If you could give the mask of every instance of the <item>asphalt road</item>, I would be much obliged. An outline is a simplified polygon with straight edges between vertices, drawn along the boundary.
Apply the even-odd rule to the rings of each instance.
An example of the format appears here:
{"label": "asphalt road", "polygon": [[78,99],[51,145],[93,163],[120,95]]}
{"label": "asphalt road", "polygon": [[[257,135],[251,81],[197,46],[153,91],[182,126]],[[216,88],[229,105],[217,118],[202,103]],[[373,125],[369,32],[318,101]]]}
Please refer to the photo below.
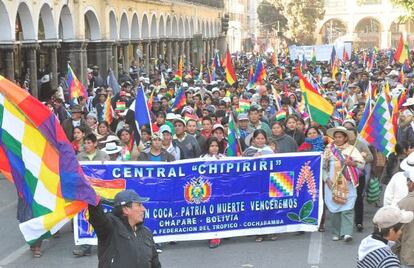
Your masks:
{"label": "asphalt road", "polygon": [[[181,242],[175,245],[165,245],[163,252],[159,255],[163,267],[172,268],[222,268],[242,267],[249,268],[286,267],[303,268],[307,267],[318,268],[341,268],[356,267],[357,250],[360,241],[369,234],[372,228],[371,220],[376,209],[371,205],[366,205],[365,222],[366,229],[361,233],[354,232],[354,240],[348,244],[342,241],[333,242],[328,227],[326,233],[308,233],[300,235],[295,233],[281,234],[276,241],[255,242],[255,237],[232,238],[224,241],[220,247],[215,249],[208,249],[208,241],[201,241]],[[61,230],[61,238],[45,240],[42,247],[43,256],[38,259],[34,259],[19,230],[16,215],[17,198],[14,186],[5,180],[0,178],[0,267],[57,267],[61,268],[70,267],[83,267],[87,268],[96,267],[98,263],[95,247],[92,256],[79,258],[72,255],[73,243],[72,227],[68,225]]]}

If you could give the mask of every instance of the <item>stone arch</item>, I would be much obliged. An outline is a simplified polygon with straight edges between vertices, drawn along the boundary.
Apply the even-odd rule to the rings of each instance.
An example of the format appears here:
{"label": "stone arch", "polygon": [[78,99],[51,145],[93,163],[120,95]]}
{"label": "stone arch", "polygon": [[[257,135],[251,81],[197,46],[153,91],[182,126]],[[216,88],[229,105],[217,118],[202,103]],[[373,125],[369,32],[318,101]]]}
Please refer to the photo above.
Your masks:
{"label": "stone arch", "polygon": [[371,47],[380,47],[381,41],[382,24],[378,19],[371,17],[365,17],[360,20],[356,25],[355,29],[356,37],[354,43],[356,47],[366,48]]}
{"label": "stone arch", "polygon": [[160,37],[162,38],[166,36],[165,27],[164,17],[162,14],[160,17],[158,30],[159,34],[159,38]]}
{"label": "stone arch", "polygon": [[[57,39],[57,32],[55,26],[54,20],[51,7],[46,3],[45,3],[40,10],[39,18],[38,23],[39,24],[38,31],[38,37],[42,34],[42,39],[50,40],[51,39]],[[44,33],[39,33],[41,29]]]}
{"label": "stone arch", "polygon": [[191,36],[190,31],[190,27],[188,18],[186,16],[184,24],[185,28],[185,37],[188,38]]}
{"label": "stone arch", "polygon": [[173,17],[172,26],[172,37],[178,37],[178,24],[176,16]]}
{"label": "stone arch", "polygon": [[68,6],[64,5],[61,10],[60,14],[59,25],[59,39],[66,40],[74,39],[74,29],[72,15]]}
{"label": "stone arch", "polygon": [[136,40],[140,38],[139,33],[139,26],[138,15],[135,13],[134,13],[131,24],[131,38],[132,40]]}
{"label": "stone arch", "polygon": [[110,39],[113,40],[118,40],[119,36],[118,35],[118,30],[116,16],[114,11],[112,9],[109,14],[109,21],[110,35]]}
{"label": "stone arch", "polygon": [[[16,20],[16,27],[17,33],[16,40],[36,40],[35,30],[31,13],[26,3],[22,2],[21,2],[18,7],[17,11]],[[21,32],[21,37],[20,35]]]}
{"label": "stone arch", "polygon": [[166,21],[166,36],[168,37],[172,37],[172,23],[170,15],[168,15]]}
{"label": "stone arch", "polygon": [[322,26],[319,32],[319,33],[322,37],[322,42],[325,43],[334,43],[336,39],[342,36],[346,35],[347,31],[346,23],[338,19],[328,19]]}
{"label": "stone arch", "polygon": [[156,15],[154,14],[153,13],[151,20],[151,30],[150,35],[151,39],[155,39],[158,38],[157,21]]}
{"label": "stone arch", "polygon": [[90,9],[85,12],[84,18],[85,22],[85,39],[94,40],[100,40],[101,38],[100,26],[95,12],[91,9]]}
{"label": "stone arch", "polygon": [[179,22],[179,31],[178,33],[179,37],[183,37],[181,38],[185,37],[185,30],[183,21],[182,17],[180,17]]}
{"label": "stone arch", "polygon": [[12,41],[13,39],[12,28],[10,22],[10,18],[5,5],[4,5],[3,1],[0,0],[0,41]]}
{"label": "stone arch", "polygon": [[141,26],[142,26],[141,32],[143,40],[144,39],[149,39],[149,25],[148,18],[146,14],[144,14],[142,20]]}
{"label": "stone arch", "polygon": [[129,40],[130,37],[129,32],[129,25],[128,21],[127,14],[124,12],[121,17],[120,26],[120,39],[123,40]]}

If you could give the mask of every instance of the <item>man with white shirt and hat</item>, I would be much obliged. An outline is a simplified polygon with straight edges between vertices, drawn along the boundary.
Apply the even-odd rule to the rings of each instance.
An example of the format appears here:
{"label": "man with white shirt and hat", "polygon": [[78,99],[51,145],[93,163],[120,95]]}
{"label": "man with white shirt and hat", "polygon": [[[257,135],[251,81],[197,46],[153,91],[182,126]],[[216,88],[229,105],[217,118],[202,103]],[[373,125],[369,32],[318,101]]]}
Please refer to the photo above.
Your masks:
{"label": "man with white shirt and hat", "polygon": [[[410,267],[414,267],[414,223],[412,222],[406,224],[402,231],[402,234],[400,240],[401,249],[399,252],[399,258],[401,262],[401,267],[406,268]],[[414,212],[414,169],[410,169],[404,172],[407,179],[406,182],[409,194],[398,203],[398,207],[407,211]]]}
{"label": "man with white shirt and hat", "polygon": [[408,193],[407,178],[404,172],[410,170],[414,169],[414,153],[411,153],[401,162],[400,167],[402,171],[396,173],[392,176],[390,181],[387,186],[384,193],[384,206],[396,206],[400,200],[404,198]]}

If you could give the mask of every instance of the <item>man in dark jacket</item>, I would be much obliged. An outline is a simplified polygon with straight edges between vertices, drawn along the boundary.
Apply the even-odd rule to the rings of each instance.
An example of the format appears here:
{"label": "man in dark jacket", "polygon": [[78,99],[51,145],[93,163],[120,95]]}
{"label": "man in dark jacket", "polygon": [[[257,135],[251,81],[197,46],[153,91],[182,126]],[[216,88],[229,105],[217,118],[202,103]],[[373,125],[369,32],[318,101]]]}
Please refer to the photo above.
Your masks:
{"label": "man in dark jacket", "polygon": [[74,140],[73,133],[74,128],[79,126],[85,129],[85,133],[86,135],[90,133],[91,133],[91,131],[85,120],[82,117],[83,111],[81,106],[79,105],[74,105],[71,110],[71,118],[68,118],[64,120],[61,124],[64,131],[69,141],[73,141]]}
{"label": "man in dark jacket", "polygon": [[119,192],[115,197],[115,204],[112,212],[105,214],[100,204],[97,207],[89,205],[89,221],[93,226],[98,238],[98,256],[99,262],[98,267],[118,267],[127,268],[131,267],[150,268],[160,268],[161,266],[151,231],[143,225],[145,210],[143,203],[149,200],[141,197],[134,191],[130,189]]}

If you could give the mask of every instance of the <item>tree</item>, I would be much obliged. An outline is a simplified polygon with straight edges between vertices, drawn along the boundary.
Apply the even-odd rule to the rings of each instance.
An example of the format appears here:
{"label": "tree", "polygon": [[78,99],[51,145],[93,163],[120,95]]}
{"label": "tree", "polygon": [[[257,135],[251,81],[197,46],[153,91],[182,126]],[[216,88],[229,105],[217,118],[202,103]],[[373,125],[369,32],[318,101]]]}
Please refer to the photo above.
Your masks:
{"label": "tree", "polygon": [[259,4],[259,5],[257,10],[258,18],[260,22],[263,29],[269,31],[275,30],[279,31],[283,30],[286,26],[287,22],[287,19],[282,15],[280,6],[278,9],[275,5],[274,5],[268,2],[268,1],[264,1]]}
{"label": "tree", "polygon": [[400,21],[403,22],[407,21],[409,19],[414,19],[414,0],[391,0],[391,2],[395,5],[399,6],[405,9],[407,13],[406,15],[400,17]]}
{"label": "tree", "polygon": [[272,0],[272,4],[274,5],[276,9],[281,11],[282,15],[287,19],[286,31],[282,35],[292,43],[301,44],[313,44],[315,41],[314,33],[316,29],[316,24],[319,20],[323,19],[325,13],[324,8],[324,1],[322,0]]}

